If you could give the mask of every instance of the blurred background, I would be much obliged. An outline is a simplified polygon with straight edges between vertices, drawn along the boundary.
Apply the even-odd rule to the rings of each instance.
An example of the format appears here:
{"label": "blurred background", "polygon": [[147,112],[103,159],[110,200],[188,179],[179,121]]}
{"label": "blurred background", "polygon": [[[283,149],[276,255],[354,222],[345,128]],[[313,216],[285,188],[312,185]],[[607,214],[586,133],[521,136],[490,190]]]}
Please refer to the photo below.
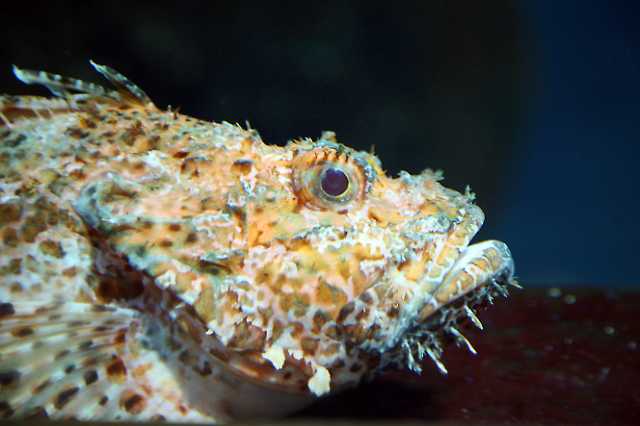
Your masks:
{"label": "blurred background", "polygon": [[99,82],[87,60],[113,66],[143,88],[159,106],[179,107],[183,113],[214,121],[250,122],[268,143],[282,144],[294,137],[317,137],[324,130],[334,130],[341,142],[363,151],[374,147],[390,175],[405,170],[415,174],[426,167],[445,170],[445,185],[463,191],[466,183],[472,187],[488,219],[478,238],[507,241],[515,256],[518,276],[526,286],[580,285],[638,289],[639,204],[640,106],[640,2],[552,1],[523,0],[483,2],[442,1],[428,2],[293,2],[289,3],[191,2],[162,6],[157,2],[36,2],[3,4],[0,32],[0,93],[45,93],[44,89],[23,87],[11,74],[11,63]]}

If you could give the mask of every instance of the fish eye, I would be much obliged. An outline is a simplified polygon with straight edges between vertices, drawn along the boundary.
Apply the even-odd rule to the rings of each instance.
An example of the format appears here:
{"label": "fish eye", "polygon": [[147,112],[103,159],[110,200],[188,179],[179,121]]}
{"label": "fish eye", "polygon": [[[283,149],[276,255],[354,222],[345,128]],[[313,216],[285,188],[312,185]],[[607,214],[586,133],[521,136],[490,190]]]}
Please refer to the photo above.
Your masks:
{"label": "fish eye", "polygon": [[328,167],[323,170],[320,179],[320,186],[325,195],[332,197],[339,197],[346,193],[349,188],[349,184],[350,184],[348,176],[341,170],[334,167]]}
{"label": "fish eye", "polygon": [[366,179],[362,166],[346,153],[336,150],[322,147],[299,153],[293,160],[293,189],[303,203],[312,208],[345,211],[351,206],[361,200],[364,195]]}

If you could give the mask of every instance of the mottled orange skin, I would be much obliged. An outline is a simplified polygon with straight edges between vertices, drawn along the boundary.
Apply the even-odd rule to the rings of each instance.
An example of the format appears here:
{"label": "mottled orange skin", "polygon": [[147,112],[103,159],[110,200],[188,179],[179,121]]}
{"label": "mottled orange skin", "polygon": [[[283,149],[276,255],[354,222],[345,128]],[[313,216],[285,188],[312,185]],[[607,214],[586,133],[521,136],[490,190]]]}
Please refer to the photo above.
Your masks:
{"label": "mottled orange skin", "polygon": [[[130,311],[137,324],[115,341],[124,370],[119,405],[81,415],[49,404],[48,414],[60,417],[149,419],[158,414],[171,419],[218,420],[283,411],[307,403],[312,396],[354,385],[390,363],[421,369],[416,362],[428,353],[439,364],[439,334],[458,331],[452,326],[476,304],[511,282],[513,267],[506,245],[493,241],[467,251],[468,244],[484,218],[470,197],[440,186],[437,175],[428,170],[417,176],[386,177],[376,156],[342,146],[329,131],[318,140],[299,140],[282,147],[264,144],[256,131],[224,123],[205,122],[155,107],[146,97],[125,85],[115,92],[66,95],[65,99],[1,97],[0,147],[2,268],[14,268],[0,277],[0,299],[17,305],[29,300],[73,302],[80,305],[115,305]],[[342,171],[349,179],[349,189],[338,197],[327,196],[319,182],[328,167]],[[231,401],[219,395],[236,386],[239,379],[250,387],[243,401]],[[140,336],[156,336],[156,327],[161,327],[163,339],[139,348]],[[260,398],[275,402],[280,408],[261,405]],[[37,267],[29,269],[23,260],[31,257]],[[178,372],[162,386],[157,379]],[[75,397],[78,388],[61,396]]]}

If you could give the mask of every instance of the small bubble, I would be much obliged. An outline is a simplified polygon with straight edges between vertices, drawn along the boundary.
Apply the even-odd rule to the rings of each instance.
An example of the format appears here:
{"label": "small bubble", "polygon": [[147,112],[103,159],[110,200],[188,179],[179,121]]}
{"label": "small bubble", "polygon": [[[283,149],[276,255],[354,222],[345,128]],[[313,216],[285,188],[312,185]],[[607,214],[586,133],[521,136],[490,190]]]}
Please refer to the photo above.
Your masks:
{"label": "small bubble", "polygon": [[602,382],[605,381],[609,374],[610,370],[610,368],[608,367],[602,367],[600,371],[598,377],[598,381]]}
{"label": "small bubble", "polygon": [[628,349],[632,350],[633,351],[637,350],[638,346],[637,342],[635,341],[629,341],[627,345]]}
{"label": "small bubble", "polygon": [[573,339],[569,337],[565,337],[564,339],[564,343],[567,345],[569,345],[573,344],[574,340]]}
{"label": "small bubble", "polygon": [[561,289],[555,287],[548,289],[548,296],[554,298],[559,298],[562,294],[562,293]]}
{"label": "small bubble", "polygon": [[614,335],[615,333],[615,328],[611,326],[605,326],[604,329],[605,334],[610,335]]}
{"label": "small bubble", "polygon": [[576,298],[575,295],[570,294],[566,294],[563,299],[566,304],[573,304],[576,302]]}

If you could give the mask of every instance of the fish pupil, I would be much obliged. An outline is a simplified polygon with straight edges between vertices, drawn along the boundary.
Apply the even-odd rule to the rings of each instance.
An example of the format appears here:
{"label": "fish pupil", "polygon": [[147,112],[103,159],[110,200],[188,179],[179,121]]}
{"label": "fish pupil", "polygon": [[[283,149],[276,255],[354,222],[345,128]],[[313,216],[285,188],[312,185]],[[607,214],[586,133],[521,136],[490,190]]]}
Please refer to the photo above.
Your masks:
{"label": "fish pupil", "polygon": [[334,168],[329,168],[324,171],[321,180],[321,186],[323,191],[328,195],[335,197],[339,196],[345,193],[348,188],[349,184],[348,178],[344,172],[338,169]]}

